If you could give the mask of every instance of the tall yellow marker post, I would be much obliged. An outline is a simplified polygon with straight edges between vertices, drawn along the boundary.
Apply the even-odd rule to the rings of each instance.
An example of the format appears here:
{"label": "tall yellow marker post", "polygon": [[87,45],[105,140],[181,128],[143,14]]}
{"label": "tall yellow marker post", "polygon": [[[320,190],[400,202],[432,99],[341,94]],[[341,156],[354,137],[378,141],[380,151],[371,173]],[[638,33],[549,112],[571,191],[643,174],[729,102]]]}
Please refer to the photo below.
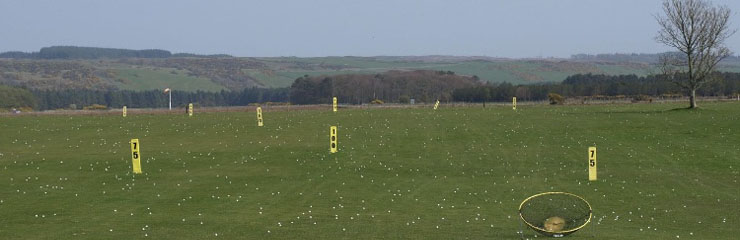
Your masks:
{"label": "tall yellow marker post", "polygon": [[137,139],[132,139],[130,143],[131,145],[132,156],[133,172],[137,174],[141,174],[142,172],[141,168],[140,153],[140,147],[139,140]]}
{"label": "tall yellow marker post", "polygon": [[438,101],[440,100],[437,100],[434,106],[434,110],[437,110],[440,102]]}
{"label": "tall yellow marker post", "polygon": [[596,147],[589,147],[588,152],[588,156],[589,162],[588,160],[589,176],[589,181],[596,181],[597,179],[597,168],[596,151]]}
{"label": "tall yellow marker post", "polygon": [[337,98],[335,97],[333,97],[333,112],[337,112],[338,102],[337,103]]}
{"label": "tall yellow marker post", "polygon": [[330,152],[332,153],[336,153],[338,148],[337,141],[337,127],[335,126],[331,126],[330,129]]}
{"label": "tall yellow marker post", "polygon": [[193,104],[191,103],[189,103],[188,108],[188,114],[191,118],[193,115]]}
{"label": "tall yellow marker post", "polygon": [[127,116],[127,107],[125,106],[123,106],[122,111],[122,116],[125,117]]}
{"label": "tall yellow marker post", "polygon": [[259,127],[262,127],[263,126],[263,122],[262,111],[261,107],[257,107],[257,123]]}
{"label": "tall yellow marker post", "polygon": [[512,104],[513,107],[513,110],[516,110],[516,97],[513,97],[512,102],[513,106]]}

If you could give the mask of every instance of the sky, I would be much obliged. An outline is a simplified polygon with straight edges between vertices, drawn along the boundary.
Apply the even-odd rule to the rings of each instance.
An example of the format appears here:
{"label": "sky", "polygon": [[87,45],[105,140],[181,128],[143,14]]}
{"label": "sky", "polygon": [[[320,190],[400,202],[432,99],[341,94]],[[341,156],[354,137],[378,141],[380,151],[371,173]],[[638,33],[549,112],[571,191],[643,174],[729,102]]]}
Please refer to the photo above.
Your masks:
{"label": "sky", "polygon": [[[48,46],[80,46],[137,49],[164,49],[174,53],[225,54],[242,57],[263,57],[286,56],[309,57],[334,56],[404,56],[437,55],[482,56],[515,58],[568,57],[573,54],[624,53],[656,53],[672,50],[653,40],[659,29],[654,16],[661,13],[661,0],[365,0],[243,0],[239,1],[213,0],[194,1],[188,0],[127,0],[123,1],[101,0],[0,0],[0,52],[11,51],[33,52]],[[740,0],[711,0],[715,4],[728,6],[734,12],[730,20],[733,29],[740,29]],[[740,50],[740,32],[726,41],[727,46],[737,54]]]}

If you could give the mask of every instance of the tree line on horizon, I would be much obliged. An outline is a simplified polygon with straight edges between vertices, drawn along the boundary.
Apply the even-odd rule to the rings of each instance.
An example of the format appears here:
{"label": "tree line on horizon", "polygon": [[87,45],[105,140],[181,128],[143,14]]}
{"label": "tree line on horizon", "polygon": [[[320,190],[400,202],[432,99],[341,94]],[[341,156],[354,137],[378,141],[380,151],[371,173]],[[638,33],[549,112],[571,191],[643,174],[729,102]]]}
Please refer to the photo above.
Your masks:
{"label": "tree line on horizon", "polygon": [[[6,86],[0,89],[0,97],[3,103],[0,108],[20,108],[25,107],[38,110],[75,109],[82,109],[87,106],[100,105],[109,108],[120,108],[124,106],[131,108],[162,108],[168,106],[169,96],[164,94],[161,90],[135,91],[126,90],[116,91],[80,89],[50,90],[29,90],[15,87],[13,91],[6,91],[10,88]],[[240,91],[228,91],[210,92],[198,91],[194,92],[178,91],[172,91],[172,101],[173,107],[181,107],[191,103],[201,106],[243,106],[255,103],[278,102],[286,102],[289,96],[289,88],[270,89],[262,88],[246,88]],[[4,98],[4,92],[12,93],[15,98]]]}
{"label": "tree line on horizon", "polygon": [[408,103],[412,97],[421,102],[432,102],[438,99],[445,101],[452,101],[452,90],[459,88],[467,88],[480,85],[480,79],[476,76],[460,76],[451,71],[416,70],[414,71],[391,71],[380,74],[349,74],[329,76],[319,76],[315,77],[305,76],[296,79],[290,88],[290,102],[296,104],[313,104],[331,102],[333,97],[337,97],[338,101],[345,103],[356,104],[367,103],[376,99],[388,102]]}
{"label": "tree line on horizon", "polygon": [[[686,91],[674,82],[660,75],[639,76],[635,75],[615,75],[617,76],[598,74],[578,74],[567,77],[562,83],[555,84],[513,85],[506,83],[481,85],[470,88],[459,88],[452,91],[453,101],[464,102],[487,102],[510,101],[512,96],[525,101],[544,101],[550,99],[549,94],[553,93],[567,97],[629,97],[641,99],[651,96],[687,96]],[[735,96],[740,93],[740,73],[725,73],[716,73],[716,79],[697,91],[698,96]]]}
{"label": "tree line on horizon", "polygon": [[207,58],[230,57],[232,56],[224,54],[206,55],[202,55],[186,53],[178,53],[172,54],[170,51],[158,49],[134,50],[127,49],[105,48],[89,47],[67,46],[53,46],[41,48],[38,52],[28,52],[12,51],[0,53],[0,58],[21,59],[105,59],[128,58],[162,58],[185,57],[198,57]]}
{"label": "tree line on horizon", "polygon": [[[551,99],[548,95],[553,93],[567,97],[614,96],[644,98],[648,96],[686,96],[685,89],[661,75],[640,76],[632,75],[577,74],[568,77],[560,83],[530,84],[515,85],[508,83],[481,83],[477,77],[459,76],[452,72],[419,70],[407,72],[390,72],[383,74],[359,74],[297,78],[290,89],[290,102],[294,104],[319,104],[331,102],[331,96],[337,97],[340,102],[354,104],[369,103],[376,99],[384,102],[401,103],[408,103],[411,98],[416,102],[429,103],[439,100],[445,102],[502,102],[511,101],[512,96],[524,101],[543,101]],[[704,96],[734,96],[740,92],[740,73],[718,73],[714,76],[717,80],[709,82],[706,86],[698,90],[698,94]]]}
{"label": "tree line on horizon", "polygon": [[[0,52],[0,58],[17,59],[106,59],[129,58],[170,58],[187,57],[210,58],[215,58],[234,57],[227,54],[203,54],[181,53],[172,53],[166,50],[156,49],[134,50],[130,49],[108,48],[73,46],[51,46],[42,48],[37,52],[32,52],[12,51]],[[662,54],[648,53],[604,53],[602,54],[575,54],[570,56],[570,59],[580,61],[632,62],[657,63]],[[740,62],[740,55],[732,55],[723,60],[727,62]],[[408,55],[405,59],[414,60],[415,58]],[[439,57],[456,58],[452,56],[441,56]]]}
{"label": "tree line on horizon", "polygon": [[[305,76],[297,78],[290,88],[246,88],[240,91],[198,92],[173,91],[173,106],[182,106],[192,103],[201,106],[243,106],[251,104],[263,104],[267,102],[277,102],[295,104],[330,104],[332,97],[337,97],[341,104],[366,104],[376,100],[387,103],[409,103],[412,98],[417,103],[432,103],[438,100],[445,102],[508,102],[515,96],[521,101],[547,101],[552,93],[568,98],[577,97],[622,97],[643,98],[647,96],[687,96],[685,90],[660,75],[643,76],[629,75],[575,74],[558,83],[523,85],[515,85],[508,83],[482,83],[476,76],[460,76],[448,71],[393,71],[381,74],[358,74],[331,76]],[[160,90],[138,91],[118,91],[77,89],[55,90],[36,90],[0,85],[0,108],[13,108],[26,107],[38,110],[69,109],[78,109],[95,104],[103,105],[109,108],[119,108],[125,105],[134,108],[162,108],[168,105],[168,98]],[[740,92],[740,73],[716,73],[716,79],[698,90],[697,94],[704,96],[737,96]]]}

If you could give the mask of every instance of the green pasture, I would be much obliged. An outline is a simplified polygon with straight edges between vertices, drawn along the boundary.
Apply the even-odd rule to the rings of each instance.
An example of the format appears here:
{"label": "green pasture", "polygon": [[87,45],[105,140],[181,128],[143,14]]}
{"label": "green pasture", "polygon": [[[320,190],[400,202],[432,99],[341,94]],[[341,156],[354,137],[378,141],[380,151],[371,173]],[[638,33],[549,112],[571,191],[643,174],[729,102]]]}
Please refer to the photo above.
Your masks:
{"label": "green pasture", "polygon": [[116,86],[120,89],[125,90],[146,90],[170,88],[182,91],[207,91],[214,92],[224,90],[224,87],[206,78],[189,76],[186,71],[162,68],[158,69],[119,68],[114,70],[119,80],[114,81]]}
{"label": "green pasture", "polygon": [[306,70],[302,71],[301,70],[293,71],[277,71],[267,75],[265,70],[247,70],[246,73],[261,83],[265,87],[271,88],[290,87],[296,79],[305,75],[314,76],[329,76],[345,74],[363,74],[382,73],[365,70],[348,70],[326,71],[310,71]]}
{"label": "green pasture", "polygon": [[[683,110],[688,103],[572,106],[520,105],[515,112],[510,106],[454,107],[443,104],[438,108],[341,108],[335,114],[328,105],[325,110],[280,110],[264,108],[264,127],[257,127],[255,112],[198,112],[192,118],[182,114],[139,114],[130,108],[126,119],[116,113],[96,115],[0,116],[0,235],[2,239],[440,239],[519,239],[520,225],[517,209],[522,200],[539,192],[564,191],[584,197],[594,207],[592,223],[565,239],[735,239],[740,233],[740,102],[714,103],[700,102],[700,110]],[[140,139],[143,174],[133,175],[129,142],[133,138]],[[587,181],[587,148],[598,147],[598,182]],[[329,126],[338,125],[339,153],[329,154]],[[524,228],[525,238],[534,238],[534,232]]]}
{"label": "green pasture", "polygon": [[[264,62],[274,73],[270,75],[263,74],[263,70],[252,70],[249,75],[262,82],[265,86],[274,87],[283,87],[290,86],[295,79],[306,74],[313,76],[324,75],[332,75],[356,73],[381,73],[392,70],[418,70],[416,69],[443,71],[451,71],[461,75],[475,75],[484,81],[494,83],[508,82],[514,84],[527,84],[549,82],[560,82],[570,75],[590,73],[599,74],[636,74],[643,76],[650,70],[647,66],[636,64],[617,63],[613,64],[599,63],[601,64],[572,62],[514,60],[508,61],[482,61],[430,62],[390,60],[366,57],[333,57],[311,58],[285,58],[258,58],[257,60]],[[312,64],[306,69],[295,68],[302,64]],[[332,71],[330,67],[342,67]]]}

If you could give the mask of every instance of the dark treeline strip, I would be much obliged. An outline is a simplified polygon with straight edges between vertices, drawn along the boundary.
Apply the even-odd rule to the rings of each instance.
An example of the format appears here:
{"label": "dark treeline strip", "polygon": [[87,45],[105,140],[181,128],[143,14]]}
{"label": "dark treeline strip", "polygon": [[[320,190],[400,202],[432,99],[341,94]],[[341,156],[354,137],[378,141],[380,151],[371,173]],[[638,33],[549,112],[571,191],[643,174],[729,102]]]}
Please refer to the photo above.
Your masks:
{"label": "dark treeline strip", "polygon": [[21,108],[26,108],[35,109],[37,106],[37,100],[31,92],[26,89],[0,85],[0,109]]}
{"label": "dark treeline strip", "polygon": [[308,104],[331,103],[333,95],[341,103],[359,104],[368,103],[373,100],[377,99],[387,102],[394,102],[407,103],[412,98],[422,102],[431,102],[437,99],[448,101],[452,99],[452,89],[473,87],[480,84],[477,77],[460,76],[450,71],[439,71],[417,70],[415,71],[391,71],[380,74],[354,74],[312,77],[306,76],[296,79],[291,87],[291,104]]}
{"label": "dark treeline strip", "polygon": [[10,51],[8,52],[4,52],[0,53],[0,58],[20,59],[39,59],[39,53],[37,52],[31,52],[31,53],[16,51]]}
{"label": "dark treeline strip", "polygon": [[[408,103],[411,98],[418,102],[451,101],[469,102],[510,101],[512,96],[524,101],[539,101],[548,100],[548,94],[553,93],[568,97],[593,97],[616,96],[636,97],[669,95],[674,96],[683,96],[687,93],[677,85],[658,76],[639,77],[635,75],[623,75],[615,76],[584,74],[570,76],[560,83],[529,85],[513,85],[508,83],[494,84],[481,84],[476,77],[460,76],[451,72],[421,71],[393,71],[381,74],[359,74],[313,77],[306,76],[296,79],[291,88],[268,89],[262,88],[247,88],[241,91],[200,92],[173,92],[173,106],[180,107],[192,102],[200,106],[242,106],[254,103],[277,102],[289,102],[293,104],[330,104],[332,96],[336,96],[341,103],[356,104],[368,103],[376,99],[386,102]],[[158,90],[144,91],[113,91],[74,89],[62,90],[28,90],[23,88],[0,86],[0,97],[3,101],[0,108],[19,107],[27,107],[39,110],[80,108],[97,104],[113,108],[118,108],[124,105],[135,108],[160,108],[168,106],[168,97]],[[710,82],[698,90],[697,94],[703,96],[736,96],[740,91],[740,73],[719,73],[716,80]]]}
{"label": "dark treeline strip", "polygon": [[30,53],[14,51],[0,53],[0,58],[27,59],[105,59],[128,58],[159,58],[182,57],[204,57],[208,58],[223,57],[232,57],[224,54],[210,55],[203,55],[184,53],[173,54],[169,51],[157,49],[138,50],[88,47],[66,46],[53,46],[41,48],[39,52],[32,52]]}
{"label": "dark treeline strip", "polygon": [[[64,109],[69,109],[71,108],[80,109],[85,106],[90,106],[94,104],[104,105],[110,108],[119,108],[125,105],[134,108],[160,108],[168,106],[169,97],[158,90],[144,91],[109,91],[87,90],[69,90],[55,90],[33,91],[32,92],[38,102],[37,109],[41,110]],[[180,107],[192,103],[201,106],[243,106],[253,103],[276,102],[287,102],[289,95],[289,89],[285,88],[268,89],[260,88],[250,88],[240,91],[203,92],[203,91],[194,92],[172,91],[172,101],[173,107]]]}
{"label": "dark treeline strip", "polygon": [[55,46],[51,47],[40,48],[38,56],[43,59],[89,59],[112,58],[166,58],[172,55],[169,51],[156,49],[144,50],[115,49],[111,48],[78,47],[73,46]]}
{"label": "dark treeline strip", "polygon": [[[521,85],[515,86],[507,83],[478,85],[473,87],[455,89],[452,93],[453,101],[473,102],[496,101],[510,101],[512,96],[516,96],[519,100],[526,100],[535,101],[548,100],[548,93],[555,93],[566,97],[587,96],[639,96],[684,95],[688,93],[674,83],[657,76],[639,77],[635,75],[621,75],[615,76],[587,74],[578,74],[566,78],[562,83],[554,84]],[[703,96],[733,96],[740,93],[740,73],[719,73],[716,80],[708,83],[697,90],[697,94]]]}

